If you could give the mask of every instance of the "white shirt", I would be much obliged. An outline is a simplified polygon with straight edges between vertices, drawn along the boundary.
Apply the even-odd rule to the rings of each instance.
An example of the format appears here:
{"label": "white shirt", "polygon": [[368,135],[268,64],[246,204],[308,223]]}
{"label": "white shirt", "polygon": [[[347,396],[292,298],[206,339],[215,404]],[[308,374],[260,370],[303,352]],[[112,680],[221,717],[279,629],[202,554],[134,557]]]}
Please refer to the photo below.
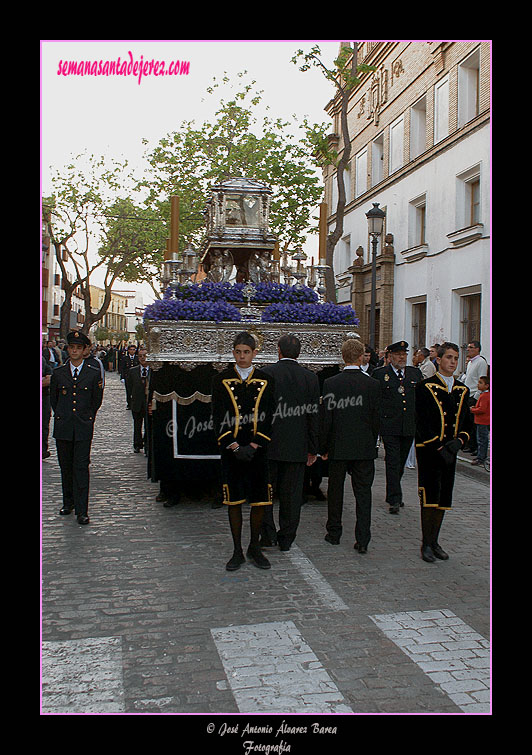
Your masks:
{"label": "white shirt", "polygon": [[248,368],[241,368],[237,365],[235,365],[235,368],[242,379],[242,380],[246,381],[249,376],[253,370],[253,365]]}
{"label": "white shirt", "polygon": [[478,355],[469,360],[467,366],[464,380],[465,384],[469,389],[471,398],[478,399],[480,392],[478,388],[478,381],[480,377],[487,375],[487,364],[485,359],[480,355]]}
{"label": "white shirt", "polygon": [[447,385],[449,393],[452,389],[454,384],[454,376],[445,376],[439,372],[438,375],[442,380],[444,380]]}
{"label": "white shirt", "polygon": [[77,375],[79,376],[80,373],[84,363],[84,359],[76,368],[72,363],[73,362],[69,362],[71,371],[72,377],[74,377],[74,370],[77,369]]}

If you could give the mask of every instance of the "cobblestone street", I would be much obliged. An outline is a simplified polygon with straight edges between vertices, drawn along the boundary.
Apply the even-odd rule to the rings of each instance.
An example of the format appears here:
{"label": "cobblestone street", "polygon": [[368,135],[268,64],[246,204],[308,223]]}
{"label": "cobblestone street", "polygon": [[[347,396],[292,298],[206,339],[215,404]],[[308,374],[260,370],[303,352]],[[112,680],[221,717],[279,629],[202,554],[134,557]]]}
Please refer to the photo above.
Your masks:
{"label": "cobblestone street", "polygon": [[[89,526],[79,526],[74,515],[61,518],[61,478],[50,422],[50,458],[42,463],[42,714],[76,713],[139,714],[231,714],[329,715],[328,726],[351,714],[490,713],[490,492],[488,472],[459,463],[452,511],[445,515],[440,541],[451,559],[430,564],[420,560],[420,524],[416,469],[404,470],[405,505],[398,516],[390,516],[384,500],[384,450],[379,451],[373,495],[372,539],[366,556],[353,551],[354,499],[346,484],[343,542],[336,547],[324,542],[327,503],[312,499],[304,506],[295,546],[287,553],[271,547],[265,551],[273,567],[266,572],[247,562],[237,573],[224,570],[233,548],[225,508],[211,508],[210,501],[186,501],[170,509],[155,501],[159,486],[146,479],[146,456],[133,453],[131,413],[126,410],[125,391],[116,373],[107,373],[103,406],[98,414],[91,456]],[[223,718],[215,718],[212,745],[217,748]]]}

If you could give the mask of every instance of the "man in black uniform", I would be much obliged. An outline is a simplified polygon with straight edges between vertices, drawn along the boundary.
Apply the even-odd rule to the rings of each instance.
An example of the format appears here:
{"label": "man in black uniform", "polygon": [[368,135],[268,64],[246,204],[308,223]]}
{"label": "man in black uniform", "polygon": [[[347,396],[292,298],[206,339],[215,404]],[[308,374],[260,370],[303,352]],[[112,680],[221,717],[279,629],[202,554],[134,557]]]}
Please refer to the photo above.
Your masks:
{"label": "man in black uniform", "polygon": [[64,365],[56,369],[52,375],[50,387],[50,401],[54,416],[54,427],[53,436],[56,440],[56,444],[62,479],[63,505],[59,513],[67,516],[74,508],[79,524],[89,524],[88,508],[90,451],[96,414],[101,405],[103,397],[103,382],[98,367],[83,359],[83,350],[91,341],[83,334],[75,330],[67,335],[69,361]]}
{"label": "man in black uniform", "polygon": [[469,389],[454,377],[458,362],[459,349],[456,344],[445,342],[438,347],[438,373],[417,384],[415,390],[417,423],[416,428],[416,453],[418,465],[418,490],[421,507],[422,541],[421,556],[426,562],[433,562],[437,559],[447,560],[448,556],[438,543],[438,537],[445,511],[451,509],[457,452],[469,441],[474,425],[469,406]]}
{"label": "man in black uniform", "polygon": [[129,369],[126,376],[126,382],[130,399],[130,404],[133,420],[133,445],[135,453],[139,453],[141,448],[145,447],[146,436],[145,425],[147,402],[148,372],[149,368],[147,362],[147,350],[143,347],[139,347],[138,354],[139,364]]}
{"label": "man in black uniform", "polygon": [[131,396],[128,388],[127,377],[128,371],[139,364],[137,353],[137,349],[135,345],[131,344],[128,347],[127,352],[122,359],[120,369],[120,380],[124,383],[126,391],[127,409],[130,409],[130,404]]}
{"label": "man in black uniform", "polygon": [[352,487],[356,503],[355,548],[360,554],[366,554],[371,535],[371,488],[374,477],[374,461],[377,455],[376,445],[379,427],[380,390],[378,383],[360,369],[365,346],[358,339],[347,339],[342,346],[342,354],[345,364],[344,370],[338,374],[325,380],[323,388],[320,436],[320,446],[323,458],[328,458],[329,465],[327,533],[325,540],[334,545],[339,544],[342,533],[342,520],[344,487],[346,474],[350,474]]}
{"label": "man in black uniform", "polygon": [[320,388],[317,375],[297,362],[301,347],[299,339],[292,334],[281,337],[278,343],[279,362],[265,366],[262,370],[274,378],[276,405],[272,428],[272,439],[268,446],[268,464],[272,486],[279,499],[279,529],[276,533],[272,507],[267,507],[264,513],[261,544],[265,546],[277,543],[281,551],[288,551],[295,539],[300,517],[306,468],[316,461],[318,450]]}
{"label": "man in black uniform", "polygon": [[416,367],[406,366],[408,347],[407,341],[400,341],[388,346],[387,351],[390,355],[390,363],[374,371],[372,377],[380,382],[382,400],[381,409],[380,434],[385,448],[386,498],[391,514],[398,514],[400,508],[403,504],[401,482],[405,464],[415,436],[415,385],[423,379],[421,371]]}
{"label": "man in black uniform", "polygon": [[223,503],[227,505],[234,548],[233,556],[227,564],[226,569],[233,572],[245,562],[241,543],[242,521],[242,504],[248,501],[250,505],[251,541],[246,555],[260,568],[269,569],[271,565],[261,552],[259,543],[264,507],[272,505],[272,488],[269,482],[267,462],[267,446],[271,438],[271,429],[274,407],[274,390],[272,377],[251,365],[258,349],[254,338],[249,332],[241,332],[235,338],[233,345],[235,364],[227,368],[214,378],[212,388],[213,427],[220,448],[223,496]]}

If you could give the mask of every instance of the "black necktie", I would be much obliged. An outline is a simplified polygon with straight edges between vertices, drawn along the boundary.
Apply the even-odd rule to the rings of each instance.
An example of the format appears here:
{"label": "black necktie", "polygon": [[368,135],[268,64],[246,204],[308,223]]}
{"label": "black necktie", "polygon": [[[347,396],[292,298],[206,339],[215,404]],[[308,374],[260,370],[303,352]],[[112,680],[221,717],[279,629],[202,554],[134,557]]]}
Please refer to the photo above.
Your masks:
{"label": "black necktie", "polygon": [[398,370],[398,377],[400,382],[402,383],[403,379],[403,374],[402,370]]}
{"label": "black necktie", "polygon": [[78,374],[78,370],[76,367],[74,370],[74,379],[77,379]]}
{"label": "black necktie", "polygon": [[147,377],[146,368],[143,368],[142,373],[142,377],[145,378]]}

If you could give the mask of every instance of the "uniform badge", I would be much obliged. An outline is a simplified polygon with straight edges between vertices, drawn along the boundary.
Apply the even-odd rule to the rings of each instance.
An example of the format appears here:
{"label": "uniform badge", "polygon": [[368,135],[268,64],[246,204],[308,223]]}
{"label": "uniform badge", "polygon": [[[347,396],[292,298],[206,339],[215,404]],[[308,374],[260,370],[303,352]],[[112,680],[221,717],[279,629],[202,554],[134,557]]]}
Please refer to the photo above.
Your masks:
{"label": "uniform badge", "polygon": [[387,381],[389,380],[389,375],[386,374],[384,377],[384,380]]}
{"label": "uniform badge", "polygon": [[62,392],[63,395],[67,395],[67,390],[65,389],[63,389]]}
{"label": "uniform badge", "polygon": [[405,390],[403,386],[399,386],[398,389],[397,388],[399,394],[404,394],[405,392]]}

